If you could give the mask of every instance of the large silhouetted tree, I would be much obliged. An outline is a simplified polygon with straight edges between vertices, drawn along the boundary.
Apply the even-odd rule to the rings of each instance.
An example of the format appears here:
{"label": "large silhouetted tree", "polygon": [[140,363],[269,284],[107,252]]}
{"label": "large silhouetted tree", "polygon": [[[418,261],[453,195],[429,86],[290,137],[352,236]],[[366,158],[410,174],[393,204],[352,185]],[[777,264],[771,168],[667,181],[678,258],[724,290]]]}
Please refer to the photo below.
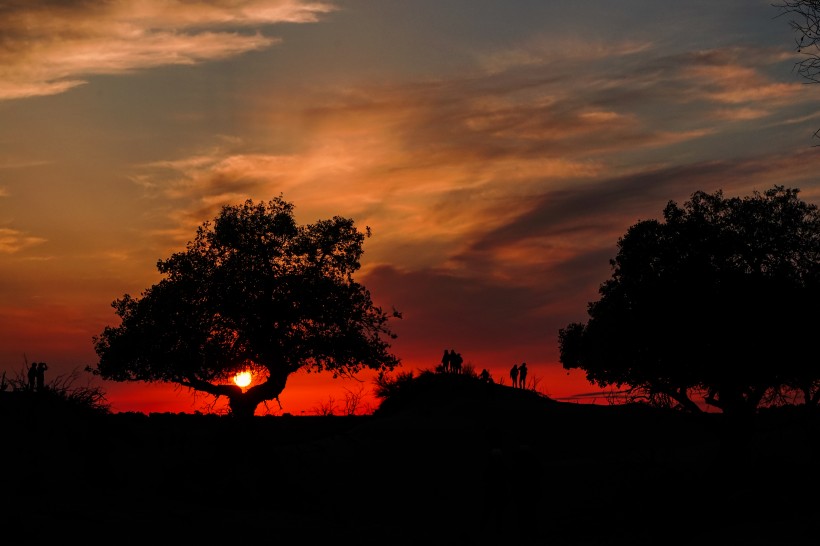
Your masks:
{"label": "large silhouetted tree", "polygon": [[799,400],[817,406],[820,374],[816,342],[820,318],[820,215],[816,206],[798,199],[798,190],[778,186],[745,198],[725,198],[720,190],[713,194],[695,192],[682,208],[670,200],[663,212],[664,221],[648,220],[636,222],[618,242],[617,258],[611,260],[612,276],[599,287],[600,300],[588,304],[588,322],[571,324],[559,331],[560,360],[566,369],[583,369],[591,382],[604,387],[626,387],[629,393],[653,403],[700,411],[699,400],[728,413],[753,412],[762,404]]}
{"label": "large silhouetted tree", "polygon": [[[172,383],[217,396],[227,396],[232,415],[250,417],[260,403],[278,399],[290,374],[304,368],[313,371],[329,370],[335,376],[352,374],[365,368],[381,371],[391,370],[399,364],[386,339],[396,338],[387,325],[389,316],[372,302],[370,292],[352,278],[360,266],[363,241],[370,231],[360,232],[350,219],[338,217],[302,226],[295,223],[292,204],[281,199],[224,207],[213,222],[204,222],[185,250],[157,263],[157,268],[165,277],[136,298],[126,294],[112,303],[121,324],[107,327],[93,340],[99,360],[93,372],[108,380]],[[258,379],[244,391],[229,381],[239,372],[252,369]]]}

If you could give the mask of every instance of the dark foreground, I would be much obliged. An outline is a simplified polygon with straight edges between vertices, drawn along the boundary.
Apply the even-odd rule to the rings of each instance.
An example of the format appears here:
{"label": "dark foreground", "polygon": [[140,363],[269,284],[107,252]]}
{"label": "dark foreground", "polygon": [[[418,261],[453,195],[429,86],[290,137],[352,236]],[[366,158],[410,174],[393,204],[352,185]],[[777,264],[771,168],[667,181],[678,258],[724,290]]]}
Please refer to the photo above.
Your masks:
{"label": "dark foreground", "polygon": [[719,415],[691,416],[632,406],[591,406],[561,403],[508,387],[483,385],[465,390],[441,391],[361,417],[258,417],[247,423],[217,416],[157,414],[73,415],[0,396],[0,423],[3,427],[0,544],[278,544],[437,545],[506,544],[583,545],[804,545],[818,542],[818,447],[818,420],[797,412],[766,413],[746,422],[732,422]]}

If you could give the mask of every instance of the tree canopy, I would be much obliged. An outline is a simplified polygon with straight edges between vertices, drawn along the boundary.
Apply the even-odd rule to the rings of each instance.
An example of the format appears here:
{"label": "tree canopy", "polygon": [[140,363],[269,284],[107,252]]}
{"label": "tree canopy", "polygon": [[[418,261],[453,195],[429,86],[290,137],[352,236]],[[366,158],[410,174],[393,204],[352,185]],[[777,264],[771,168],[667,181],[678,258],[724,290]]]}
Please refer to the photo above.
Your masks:
{"label": "tree canopy", "polygon": [[[203,223],[185,249],[156,264],[164,278],[137,297],[127,294],[111,303],[121,320],[119,326],[108,326],[93,340],[99,363],[91,371],[108,380],[173,383],[215,396],[227,396],[232,415],[252,416],[259,404],[279,398],[289,376],[300,369],[331,372],[334,376],[355,374],[365,368],[388,372],[400,363],[390,351],[389,340],[396,337],[388,326],[389,317],[400,317],[395,310],[390,316],[373,303],[369,291],[352,277],[360,267],[364,239],[370,235],[370,229],[360,233],[352,220],[338,216],[307,225],[296,225],[292,204],[279,197],[266,203],[249,200],[238,206],[224,206],[214,221]],[[236,374],[250,369],[256,380],[245,391],[230,381]]]}
{"label": "tree canopy", "polygon": [[698,412],[703,402],[727,413],[753,412],[762,404],[801,402],[817,406],[820,375],[815,340],[820,320],[816,311],[820,302],[820,215],[816,206],[798,199],[799,190],[776,186],[746,198],[725,198],[721,190],[711,194],[698,191],[681,207],[671,200],[663,210],[663,221],[647,220],[636,223],[618,241],[618,255],[610,261],[613,275],[599,287],[600,300],[588,304],[589,321],[572,323],[558,332],[560,359],[565,369],[584,369],[590,382],[605,387],[626,387],[629,396]]}

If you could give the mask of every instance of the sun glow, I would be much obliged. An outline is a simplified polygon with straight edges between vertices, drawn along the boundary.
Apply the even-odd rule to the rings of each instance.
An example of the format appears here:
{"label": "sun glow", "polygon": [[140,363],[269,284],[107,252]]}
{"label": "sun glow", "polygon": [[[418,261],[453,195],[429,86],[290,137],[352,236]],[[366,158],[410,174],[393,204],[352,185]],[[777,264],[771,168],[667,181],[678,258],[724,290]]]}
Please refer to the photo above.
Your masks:
{"label": "sun glow", "polygon": [[247,387],[251,383],[252,379],[252,375],[250,371],[246,371],[238,373],[234,377],[234,381],[236,385],[242,388]]}

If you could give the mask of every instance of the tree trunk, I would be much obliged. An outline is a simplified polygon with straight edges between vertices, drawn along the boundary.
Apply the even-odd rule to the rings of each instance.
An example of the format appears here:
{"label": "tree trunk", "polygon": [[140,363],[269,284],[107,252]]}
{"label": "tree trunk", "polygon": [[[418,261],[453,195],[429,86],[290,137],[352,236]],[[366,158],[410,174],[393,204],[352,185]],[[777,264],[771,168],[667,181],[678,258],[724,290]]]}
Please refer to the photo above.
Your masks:
{"label": "tree trunk", "polygon": [[246,419],[250,418],[254,416],[256,407],[261,403],[261,400],[257,400],[256,397],[249,396],[249,393],[242,393],[238,395],[229,397],[229,407],[232,415],[237,418]]}
{"label": "tree trunk", "polygon": [[234,391],[228,395],[229,403],[229,407],[232,415],[238,418],[252,418],[256,409],[260,403],[270,400],[277,399],[284,389],[288,374],[282,374],[275,376],[271,373],[265,382],[250,388],[246,392]]}

